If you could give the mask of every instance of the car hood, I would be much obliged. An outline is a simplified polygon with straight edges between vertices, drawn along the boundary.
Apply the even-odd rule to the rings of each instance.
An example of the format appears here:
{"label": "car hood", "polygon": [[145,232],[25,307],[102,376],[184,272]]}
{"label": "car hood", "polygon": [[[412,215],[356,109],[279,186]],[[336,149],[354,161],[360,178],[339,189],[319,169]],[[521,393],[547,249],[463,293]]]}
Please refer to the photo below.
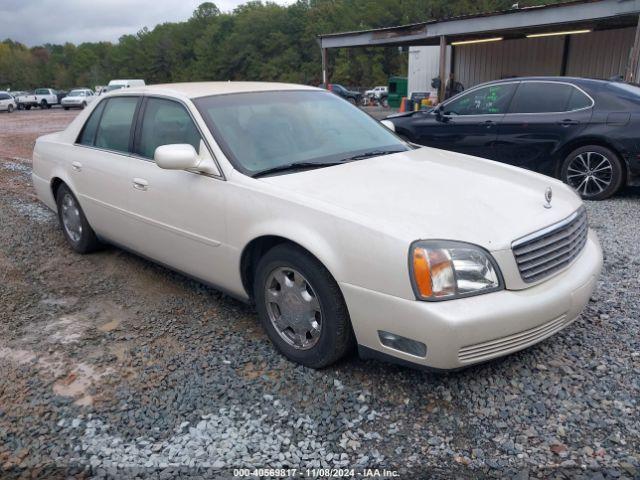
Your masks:
{"label": "car hood", "polygon": [[[364,224],[373,229],[410,241],[421,239],[446,239],[472,242],[492,251],[509,249],[512,241],[566,218],[581,206],[582,201],[571,189],[555,179],[518,168],[479,158],[426,147],[415,150],[358,161],[336,166],[262,178],[261,180],[310,204],[314,203],[343,217]],[[553,196],[550,208],[545,208],[545,190],[552,186]]]}

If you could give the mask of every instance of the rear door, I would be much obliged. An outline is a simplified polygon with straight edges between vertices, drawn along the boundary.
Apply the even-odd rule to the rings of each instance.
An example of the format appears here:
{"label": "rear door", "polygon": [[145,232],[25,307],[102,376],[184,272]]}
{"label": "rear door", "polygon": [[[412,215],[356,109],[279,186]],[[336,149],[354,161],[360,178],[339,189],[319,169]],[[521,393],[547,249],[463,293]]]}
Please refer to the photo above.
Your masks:
{"label": "rear door", "polygon": [[554,174],[554,158],[559,149],[584,129],[591,119],[593,100],[583,91],[570,83],[545,81],[522,81],[515,94],[509,108],[498,129],[498,139],[496,143],[497,159],[502,162],[533,170],[550,175]]}
{"label": "rear door", "polygon": [[440,115],[428,114],[414,116],[415,120],[412,124],[418,143],[429,146],[491,159],[495,158],[494,144],[498,136],[498,128],[509,106],[513,94],[518,82],[509,82],[490,85],[472,90],[461,95],[442,105]]}
{"label": "rear door", "polygon": [[93,111],[82,130],[71,158],[71,173],[75,189],[79,196],[79,200],[88,218],[89,222],[98,234],[124,246],[130,246],[131,226],[130,214],[128,210],[128,196],[131,189],[131,151],[133,140],[133,128],[140,100],[139,96],[120,96],[102,100]]}

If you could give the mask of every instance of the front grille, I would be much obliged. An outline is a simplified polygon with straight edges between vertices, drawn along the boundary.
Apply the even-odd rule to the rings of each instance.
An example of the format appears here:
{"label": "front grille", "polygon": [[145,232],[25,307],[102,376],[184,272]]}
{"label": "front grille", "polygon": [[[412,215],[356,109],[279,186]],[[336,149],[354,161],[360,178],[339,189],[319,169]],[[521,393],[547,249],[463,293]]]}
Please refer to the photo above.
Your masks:
{"label": "front grille", "polygon": [[579,254],[585,246],[588,232],[588,226],[586,209],[582,207],[565,220],[527,236],[512,243],[512,250],[523,282],[531,283],[536,282],[549,276],[568,266]]}
{"label": "front grille", "polygon": [[552,335],[571,323],[572,319],[567,318],[565,314],[559,317],[539,326],[508,336],[477,344],[463,347],[459,350],[458,357],[459,361],[464,364],[481,361],[500,355],[504,355],[511,352],[522,349],[538,342]]}

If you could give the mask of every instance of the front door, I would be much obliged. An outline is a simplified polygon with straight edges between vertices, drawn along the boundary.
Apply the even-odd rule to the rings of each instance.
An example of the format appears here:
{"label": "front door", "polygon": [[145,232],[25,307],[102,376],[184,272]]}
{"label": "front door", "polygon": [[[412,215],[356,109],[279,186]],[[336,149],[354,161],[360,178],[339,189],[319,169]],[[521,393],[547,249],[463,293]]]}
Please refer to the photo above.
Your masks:
{"label": "front door", "polygon": [[416,117],[414,125],[417,138],[417,143],[443,149],[491,159],[495,157],[494,145],[498,136],[498,128],[503,118],[517,84],[513,83],[499,83],[494,85],[478,88],[463,94],[442,105],[440,109],[434,113]]}
{"label": "front door", "polygon": [[132,236],[135,250],[162,263],[198,278],[218,284],[222,283],[215,272],[229,255],[223,244],[226,235],[225,204],[227,182],[210,176],[188,171],[160,169],[153,160],[155,149],[160,146],[171,144],[191,144],[201,156],[211,156],[194,121],[184,105],[178,102],[162,98],[149,97],[145,101],[134,147],[136,156],[132,160],[129,196],[134,226]]}

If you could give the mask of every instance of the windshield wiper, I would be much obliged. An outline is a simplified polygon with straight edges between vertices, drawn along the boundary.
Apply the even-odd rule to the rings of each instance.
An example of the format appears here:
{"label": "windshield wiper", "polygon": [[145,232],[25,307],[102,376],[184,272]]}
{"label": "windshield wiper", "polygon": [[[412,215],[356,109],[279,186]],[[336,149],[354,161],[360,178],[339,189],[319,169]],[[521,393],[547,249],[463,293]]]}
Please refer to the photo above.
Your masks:
{"label": "windshield wiper", "polygon": [[375,150],[371,151],[349,157],[342,160],[343,162],[354,161],[368,158],[378,156],[387,155],[402,152],[406,150]]}
{"label": "windshield wiper", "polygon": [[305,169],[319,168],[337,165],[344,163],[345,162],[295,162],[287,164],[277,166],[269,168],[257,172],[252,175],[253,179],[254,178],[270,174],[294,170]]}

